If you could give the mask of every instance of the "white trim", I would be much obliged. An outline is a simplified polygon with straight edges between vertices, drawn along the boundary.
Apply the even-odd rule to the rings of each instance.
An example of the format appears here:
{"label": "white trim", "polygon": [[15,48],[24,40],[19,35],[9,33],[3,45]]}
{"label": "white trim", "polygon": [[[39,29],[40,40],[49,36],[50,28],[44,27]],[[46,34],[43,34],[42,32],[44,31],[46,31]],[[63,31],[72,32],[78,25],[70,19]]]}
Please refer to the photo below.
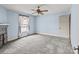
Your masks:
{"label": "white trim", "polygon": [[8,37],[8,41],[11,41],[17,39],[19,37],[12,36],[10,37]]}
{"label": "white trim", "polygon": [[70,38],[68,36],[64,34],[52,33],[53,34],[49,33],[40,33],[36,32],[39,34],[49,35],[54,36],[66,38]]}

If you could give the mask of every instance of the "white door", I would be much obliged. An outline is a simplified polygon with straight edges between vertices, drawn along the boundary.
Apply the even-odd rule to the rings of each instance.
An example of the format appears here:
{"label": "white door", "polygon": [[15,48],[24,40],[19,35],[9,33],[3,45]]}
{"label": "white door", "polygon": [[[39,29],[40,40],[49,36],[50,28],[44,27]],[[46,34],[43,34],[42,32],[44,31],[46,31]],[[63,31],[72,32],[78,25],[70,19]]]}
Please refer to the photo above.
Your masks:
{"label": "white door", "polygon": [[59,23],[59,31],[61,34],[67,36],[65,37],[69,37],[69,16],[63,15],[64,16],[60,16]]}

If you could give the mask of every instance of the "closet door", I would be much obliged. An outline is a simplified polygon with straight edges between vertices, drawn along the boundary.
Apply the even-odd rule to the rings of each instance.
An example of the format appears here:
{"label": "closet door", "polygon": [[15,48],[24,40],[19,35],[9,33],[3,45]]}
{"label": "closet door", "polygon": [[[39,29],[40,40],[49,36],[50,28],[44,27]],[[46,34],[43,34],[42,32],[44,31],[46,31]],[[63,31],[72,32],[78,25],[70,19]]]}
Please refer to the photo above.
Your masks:
{"label": "closet door", "polygon": [[62,15],[64,16],[60,16],[59,23],[59,32],[64,35],[68,37],[69,37],[69,15]]}

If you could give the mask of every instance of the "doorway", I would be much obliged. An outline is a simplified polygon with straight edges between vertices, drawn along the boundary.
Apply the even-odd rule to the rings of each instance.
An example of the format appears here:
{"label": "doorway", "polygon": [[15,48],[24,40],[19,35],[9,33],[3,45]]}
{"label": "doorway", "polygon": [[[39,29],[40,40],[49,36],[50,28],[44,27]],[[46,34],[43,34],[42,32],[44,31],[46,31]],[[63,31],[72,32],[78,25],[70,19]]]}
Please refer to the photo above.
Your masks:
{"label": "doorway", "polygon": [[30,28],[29,23],[29,16],[21,15],[19,15],[19,28],[18,32],[19,36],[18,34],[19,39],[21,37],[27,36],[29,33],[29,29],[30,31],[29,26]]}

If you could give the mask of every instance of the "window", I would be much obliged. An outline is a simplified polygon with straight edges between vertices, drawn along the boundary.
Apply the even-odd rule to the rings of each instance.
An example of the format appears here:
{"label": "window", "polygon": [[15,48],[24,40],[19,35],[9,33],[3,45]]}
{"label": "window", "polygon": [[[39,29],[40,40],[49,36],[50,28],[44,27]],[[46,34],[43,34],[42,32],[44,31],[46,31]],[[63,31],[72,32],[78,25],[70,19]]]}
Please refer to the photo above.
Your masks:
{"label": "window", "polygon": [[20,33],[27,32],[29,31],[29,27],[28,29],[29,25],[29,17],[27,16],[19,16],[20,24]]}

